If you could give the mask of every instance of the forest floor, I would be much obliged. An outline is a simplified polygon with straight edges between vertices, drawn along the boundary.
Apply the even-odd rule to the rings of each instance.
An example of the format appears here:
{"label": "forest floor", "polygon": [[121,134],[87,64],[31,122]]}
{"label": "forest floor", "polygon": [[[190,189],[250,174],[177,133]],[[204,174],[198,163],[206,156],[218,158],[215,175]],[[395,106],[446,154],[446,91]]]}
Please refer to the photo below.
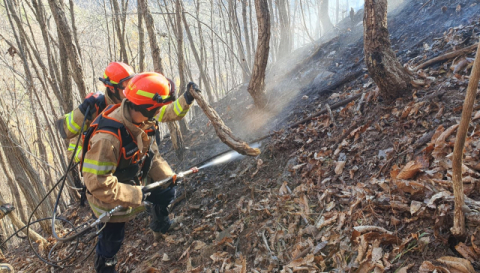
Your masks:
{"label": "forest floor", "polygon": [[[455,58],[446,60],[414,72],[415,79],[425,82],[406,97],[389,104],[383,102],[373,81],[368,76],[364,65],[361,23],[349,28],[350,21],[345,21],[332,40],[319,42],[292,54],[294,60],[283,60],[275,71],[271,70],[267,82],[271,112],[260,112],[254,109],[244,85],[213,105],[235,134],[249,141],[276,130],[275,134],[261,142],[262,154],[255,158],[246,158],[206,169],[188,178],[178,187],[180,199],[171,210],[173,216],[185,215],[184,223],[159,242],[154,242],[148,227],[148,213],[143,213],[127,224],[125,242],[118,256],[120,272],[426,272],[480,272],[480,233],[478,212],[469,211],[468,237],[460,242],[450,234],[453,218],[453,194],[451,174],[451,155],[475,50]],[[472,45],[477,41],[480,30],[480,5],[475,1],[436,0],[423,2],[409,1],[389,17],[392,44],[401,62],[411,68],[442,54]],[[165,157],[175,170],[182,171],[228,148],[218,140],[205,116],[201,115],[189,124],[193,132],[184,138],[188,148],[182,163],[177,160],[168,139],[161,144]],[[477,205],[480,200],[480,104],[477,103],[465,147],[464,189],[470,204]],[[19,272],[51,272],[51,268],[36,259],[25,244],[5,254]],[[319,115],[293,128],[289,126],[324,109],[357,94],[365,95],[327,113]],[[93,272],[93,257],[74,268],[54,271]],[[71,218],[79,222],[90,214],[89,208],[75,208]],[[356,19],[359,23],[363,16],[357,13]]]}

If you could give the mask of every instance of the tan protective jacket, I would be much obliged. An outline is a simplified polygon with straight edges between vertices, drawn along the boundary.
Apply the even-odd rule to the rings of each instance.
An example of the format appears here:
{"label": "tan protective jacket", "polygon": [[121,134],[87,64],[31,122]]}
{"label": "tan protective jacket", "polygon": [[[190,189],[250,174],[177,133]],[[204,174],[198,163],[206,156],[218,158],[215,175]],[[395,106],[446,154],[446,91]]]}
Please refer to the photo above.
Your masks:
{"label": "tan protective jacket", "polygon": [[[120,152],[121,144],[119,139],[115,136],[111,134],[103,132],[97,132],[91,138],[89,144],[90,148],[85,156],[82,170],[86,187],[88,191],[87,196],[88,201],[95,215],[98,216],[104,212],[110,210],[118,205],[126,207],[126,209],[117,213],[111,218],[110,222],[125,222],[133,218],[136,214],[144,209],[141,205],[142,196],[141,187],[122,183],[113,175],[120,160]],[[140,153],[140,157],[146,154],[150,149],[154,152],[151,168],[148,174],[149,181],[156,181],[164,179],[173,175],[174,173],[168,164],[159,154],[157,145],[154,144],[154,137],[149,137],[144,131],[154,125],[154,122],[146,122],[139,127],[133,124],[124,100],[121,106],[108,115],[122,123],[136,140]],[[172,103],[166,107],[161,121],[171,121],[179,119],[174,109]],[[187,111],[189,107],[182,96],[179,103],[183,102],[185,106],[182,111]]]}
{"label": "tan protective jacket", "polygon": [[[69,146],[67,150],[67,158],[70,159],[74,151],[81,130],[81,126],[85,117],[78,107],[57,121],[57,124],[62,124],[56,128],[61,132],[61,136],[66,136],[66,139],[69,139]],[[187,113],[190,107],[186,102],[183,96],[181,96],[172,103],[162,107],[156,119],[160,122],[170,122],[182,119]],[[82,140],[81,139],[75,154],[74,162],[79,162],[82,154]],[[86,131],[90,124],[102,111],[93,114],[92,120],[86,120],[84,131]],[[108,92],[105,95],[105,100],[106,106],[114,103],[113,99],[108,96]]]}

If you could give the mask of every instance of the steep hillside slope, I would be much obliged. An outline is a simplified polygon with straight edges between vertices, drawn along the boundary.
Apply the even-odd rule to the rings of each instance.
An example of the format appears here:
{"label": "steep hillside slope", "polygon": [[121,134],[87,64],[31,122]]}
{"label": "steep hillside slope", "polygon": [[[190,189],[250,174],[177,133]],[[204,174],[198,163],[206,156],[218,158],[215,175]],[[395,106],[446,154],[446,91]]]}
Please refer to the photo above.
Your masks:
{"label": "steep hillside slope", "polygon": [[[361,23],[349,30],[347,21],[334,38],[293,53],[292,57],[270,67],[268,83],[271,110],[263,113],[253,109],[244,85],[213,105],[234,133],[247,140],[252,140],[277,129],[275,134],[261,142],[262,154],[256,158],[246,158],[206,169],[187,179],[179,187],[179,198],[172,208],[172,215],[186,216],[183,225],[159,242],[152,242],[153,237],[148,230],[148,216],[145,212],[127,224],[125,244],[118,256],[120,272],[433,272],[480,272],[480,235],[477,231],[480,220],[474,209],[480,209],[480,183],[480,127],[476,118],[472,123],[466,148],[465,190],[470,202],[469,231],[472,236],[459,243],[450,234],[453,207],[450,158],[469,74],[474,51],[458,58],[442,61],[414,74],[427,84],[413,91],[411,95],[386,105],[378,95],[376,87],[364,70]],[[391,39],[400,60],[412,67],[446,52],[469,46],[478,41],[480,5],[475,1],[436,0],[420,3],[416,1],[406,2],[389,19]],[[165,157],[177,171],[182,171],[226,149],[204,116],[200,114],[189,126],[195,131],[185,138],[188,148],[185,162],[177,162],[168,139],[161,144]],[[45,272],[51,270],[29,254],[25,255],[26,245],[7,254],[16,268],[25,272]],[[318,116],[314,113],[356,95],[357,99]],[[92,272],[91,258],[78,267],[63,271]],[[310,116],[316,116],[292,129],[288,126]],[[81,209],[78,215],[88,215],[88,209]],[[359,23],[362,17],[360,12],[356,17]],[[451,270],[454,264],[458,271]]]}

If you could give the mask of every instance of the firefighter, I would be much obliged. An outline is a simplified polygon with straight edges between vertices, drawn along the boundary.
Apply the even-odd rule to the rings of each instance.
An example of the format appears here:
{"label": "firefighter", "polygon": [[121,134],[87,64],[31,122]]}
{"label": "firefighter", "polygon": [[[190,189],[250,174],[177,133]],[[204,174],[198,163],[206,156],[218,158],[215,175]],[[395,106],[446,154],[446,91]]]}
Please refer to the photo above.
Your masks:
{"label": "firefighter", "polygon": [[[67,154],[69,158],[73,153],[85,115],[88,106],[90,106],[90,110],[88,114],[85,129],[89,127],[90,124],[108,105],[121,103],[124,98],[123,90],[130,80],[135,74],[133,68],[126,64],[121,62],[111,62],[106,69],[103,78],[98,79],[104,83],[106,88],[105,95],[100,92],[94,93],[90,93],[80,105],[74,110],[56,121],[57,128],[62,138],[71,140],[68,149]],[[165,116],[167,106],[162,108],[156,118],[160,122],[168,122],[181,119],[185,116],[190,107],[186,107],[194,101],[187,96],[188,101],[181,97],[174,102],[174,112]],[[81,141],[76,151],[75,162],[79,162],[82,152]],[[175,84],[167,78],[173,89]]]}
{"label": "firefighter", "polygon": [[159,154],[157,145],[153,145],[157,121],[173,121],[181,119],[188,110],[194,99],[190,92],[185,92],[183,96],[175,100],[174,87],[172,82],[159,73],[147,72],[136,75],[129,83],[124,91],[125,99],[119,104],[109,106],[93,122],[85,135],[84,142],[85,151],[83,156],[82,171],[87,191],[87,199],[92,210],[97,217],[106,211],[110,210],[119,205],[126,208],[113,215],[108,223],[101,227],[96,247],[95,268],[97,272],[115,272],[116,254],[121,247],[125,231],[125,222],[135,217],[137,213],[143,210],[142,201],[146,200],[153,203],[150,227],[156,240],[160,239],[164,233],[172,229],[180,223],[181,218],[169,219],[167,207],[175,197],[175,190],[173,186],[166,189],[158,189],[154,191],[147,197],[142,191],[143,185],[173,176],[174,173],[168,164]]}
{"label": "firefighter", "polygon": [[[13,273],[14,271],[13,267],[9,264],[7,262],[4,256],[3,255],[1,248],[0,250],[0,273]],[[4,217],[12,211],[14,210],[14,207],[10,204],[5,204],[0,206],[0,219],[4,218]],[[0,245],[3,243],[2,238],[0,238]]]}
{"label": "firefighter", "polygon": [[[57,121],[57,128],[63,139],[70,139],[70,142],[67,153],[69,159],[75,149],[77,141],[85,115],[87,115],[87,120],[84,129],[88,128],[89,125],[95,118],[99,114],[104,110],[107,105],[120,103],[124,99],[123,90],[127,83],[135,74],[133,68],[124,63],[118,62],[111,62],[107,67],[102,78],[98,78],[105,84],[106,89],[104,95],[100,92],[88,94],[84,101],[75,109]],[[75,162],[79,162],[82,148],[79,144],[74,158]],[[85,113],[89,105],[90,106],[89,113]]]}

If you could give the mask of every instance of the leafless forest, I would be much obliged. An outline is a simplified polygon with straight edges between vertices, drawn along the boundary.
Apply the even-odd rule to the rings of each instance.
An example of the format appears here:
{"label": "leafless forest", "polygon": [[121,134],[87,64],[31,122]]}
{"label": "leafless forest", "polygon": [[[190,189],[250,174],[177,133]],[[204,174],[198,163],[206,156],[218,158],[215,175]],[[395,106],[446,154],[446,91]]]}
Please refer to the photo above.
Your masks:
{"label": "leafless forest", "polygon": [[[151,244],[144,215],[127,226],[127,240],[120,253],[119,272],[430,272],[478,272],[480,268],[480,201],[480,178],[479,129],[480,107],[476,101],[480,69],[478,38],[480,34],[479,2],[474,0],[397,0],[85,0],[0,0],[0,87],[0,205],[11,202],[17,210],[0,220],[0,234],[4,240],[29,222],[51,217],[60,188],[55,185],[68,169],[67,142],[60,137],[54,126],[54,121],[76,108],[88,93],[106,90],[99,80],[110,61],[128,62],[137,72],[156,71],[175,81],[178,96],[185,91],[188,81],[197,83],[206,102],[198,102],[182,121],[160,125],[162,155],[177,172],[214,157],[224,150],[214,119],[222,121],[239,137],[258,146],[243,153],[252,156],[206,170],[182,184],[182,194],[171,207],[171,214],[186,216],[186,222],[163,242]],[[26,232],[19,232],[2,247],[10,263],[26,272],[48,272],[54,269],[35,259],[25,240]],[[91,212],[79,206],[79,181],[70,173],[59,200],[59,214],[78,224],[90,218]],[[54,245],[49,220],[33,224],[29,235],[36,250],[44,254]],[[75,265],[75,273],[91,270],[91,259]],[[205,113],[209,103],[219,113]],[[238,152],[239,146],[224,142]],[[64,236],[73,229],[64,227]],[[67,248],[58,256],[67,255]]]}

